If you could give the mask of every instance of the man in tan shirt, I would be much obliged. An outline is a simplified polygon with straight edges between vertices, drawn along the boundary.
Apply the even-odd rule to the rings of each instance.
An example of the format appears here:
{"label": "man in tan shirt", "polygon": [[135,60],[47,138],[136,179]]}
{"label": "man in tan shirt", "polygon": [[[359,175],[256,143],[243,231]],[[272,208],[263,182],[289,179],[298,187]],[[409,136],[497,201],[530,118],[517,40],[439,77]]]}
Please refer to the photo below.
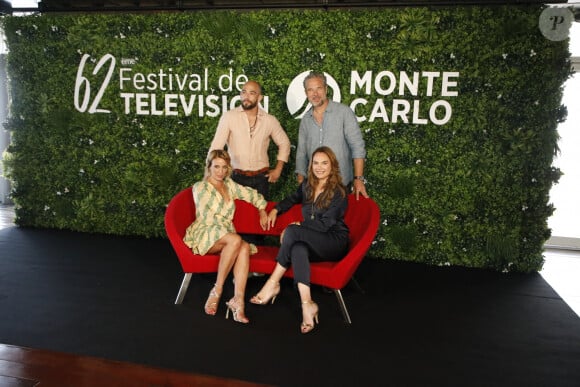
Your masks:
{"label": "man in tan shirt", "polygon": [[[281,174],[284,164],[288,162],[290,151],[290,140],[276,118],[258,106],[263,98],[261,85],[257,82],[251,80],[245,83],[240,93],[241,106],[225,112],[220,119],[213,139],[210,146],[209,150],[222,149],[226,146],[231,158],[233,170],[232,179],[240,184],[255,188],[269,201],[269,183],[277,182]],[[271,139],[278,146],[277,162],[274,168],[270,169],[268,150]]]}
{"label": "man in tan shirt", "polygon": [[[212,142],[208,150],[222,149],[226,146],[231,158],[231,163],[233,168],[232,179],[240,184],[254,188],[269,201],[269,184],[277,182],[281,174],[284,164],[288,162],[290,151],[290,142],[288,137],[277,119],[258,106],[263,98],[261,85],[257,82],[251,80],[245,83],[240,93],[241,106],[225,112],[220,119]],[[277,145],[278,149],[276,166],[271,170],[268,152],[271,139]],[[243,239],[250,243],[260,244],[264,241],[264,236],[244,234]]]}
{"label": "man in tan shirt", "polygon": [[[260,103],[264,97],[262,93],[262,87],[257,81],[247,81],[240,92],[241,106],[225,112],[220,119],[212,142],[208,150],[223,149],[226,145],[232,161],[233,172],[232,179],[239,184],[254,188],[269,201],[270,183],[277,182],[284,166],[290,156],[290,141],[277,118],[260,108]],[[268,154],[271,139],[278,147],[278,154],[275,168],[270,169],[270,159]],[[264,237],[260,235],[251,235],[247,234],[242,236],[247,242],[255,244],[262,244]]]}

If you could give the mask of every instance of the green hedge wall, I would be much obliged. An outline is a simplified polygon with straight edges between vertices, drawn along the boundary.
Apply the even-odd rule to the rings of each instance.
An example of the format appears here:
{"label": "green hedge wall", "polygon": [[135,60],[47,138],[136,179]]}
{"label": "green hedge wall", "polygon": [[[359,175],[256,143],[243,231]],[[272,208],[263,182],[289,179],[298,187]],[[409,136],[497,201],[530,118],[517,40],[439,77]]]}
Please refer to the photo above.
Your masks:
{"label": "green hedge wall", "polygon": [[[242,74],[263,84],[268,100],[268,110],[280,119],[294,145],[299,121],[287,110],[286,93],[295,76],[310,69],[325,71],[337,81],[342,102],[350,104],[358,98],[367,102],[355,104],[369,152],[366,170],[369,192],[381,208],[382,224],[369,254],[379,258],[524,272],[541,269],[543,244],[550,235],[546,220],[554,210],[548,201],[550,188],[558,179],[561,172],[550,165],[557,150],[557,124],[566,118],[566,109],[561,105],[562,85],[570,75],[568,43],[545,40],[537,26],[542,8],[535,6],[499,7],[419,8],[334,11],[302,10],[241,12],[231,11],[179,13],[95,15],[48,15],[1,18],[10,51],[7,58],[11,98],[10,117],[5,127],[12,132],[13,143],[4,156],[5,169],[12,180],[18,225],[150,237],[164,236],[163,214],[170,197],[202,177],[204,159],[222,109],[222,97],[229,101],[238,94],[234,81]],[[273,193],[277,201],[294,188],[294,148],[291,160]],[[419,74],[419,91],[399,93],[400,74],[412,75]],[[422,72],[457,73],[445,87],[438,76],[429,80]],[[175,76],[172,90],[162,90],[160,71]],[[388,92],[388,73],[397,77],[397,88]],[[168,110],[163,111],[166,94],[182,94],[173,98]],[[370,82],[351,87],[354,80],[368,75]],[[144,82],[126,80],[137,73],[144,74]],[[393,115],[407,104],[411,108],[409,114]],[[156,89],[147,82],[147,74],[155,74]],[[182,91],[175,85],[188,79]],[[204,109],[198,111],[201,95]]]}

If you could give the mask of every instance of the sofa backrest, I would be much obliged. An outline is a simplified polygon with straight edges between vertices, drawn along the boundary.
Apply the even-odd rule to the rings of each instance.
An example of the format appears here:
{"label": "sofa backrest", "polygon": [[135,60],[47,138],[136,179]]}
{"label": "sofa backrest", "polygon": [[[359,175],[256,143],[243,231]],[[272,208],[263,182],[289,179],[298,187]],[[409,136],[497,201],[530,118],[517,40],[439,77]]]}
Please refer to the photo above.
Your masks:
{"label": "sofa backrest", "polygon": [[195,204],[193,198],[193,193],[191,187],[183,190],[176,194],[170,201],[166,210],[165,223],[166,228],[169,227],[173,231],[177,233],[182,237],[185,235],[185,230],[195,219]]}
{"label": "sofa backrest", "polygon": [[[348,207],[345,216],[345,221],[349,228],[350,234],[351,246],[361,239],[369,230],[374,229],[376,235],[376,228],[378,228],[378,208],[375,202],[360,196],[357,201],[354,194],[350,194],[348,199],[349,201]],[[372,236],[374,239],[374,234]]]}
{"label": "sofa backrest", "polygon": [[[236,200],[236,211],[234,217],[234,225],[237,232],[247,234],[279,235],[290,222],[302,220],[301,205],[296,205],[278,217],[274,228],[267,231],[261,229],[258,210],[251,204],[241,200]],[[351,193],[348,198],[349,204],[345,216],[345,220],[350,230],[351,245],[355,244],[368,232],[369,228],[378,229],[379,214],[376,202],[362,197],[357,201]],[[177,194],[168,205],[166,222],[170,219],[171,229],[183,237],[186,229],[195,219],[195,206],[191,188],[186,188]],[[274,207],[275,202],[268,202],[267,211]]]}

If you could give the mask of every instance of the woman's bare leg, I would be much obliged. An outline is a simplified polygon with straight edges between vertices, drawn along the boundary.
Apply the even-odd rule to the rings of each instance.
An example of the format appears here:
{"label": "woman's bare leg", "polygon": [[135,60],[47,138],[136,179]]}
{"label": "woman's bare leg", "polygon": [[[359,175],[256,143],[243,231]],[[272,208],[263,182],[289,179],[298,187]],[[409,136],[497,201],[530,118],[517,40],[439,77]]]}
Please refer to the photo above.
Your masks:
{"label": "woman's bare leg", "polygon": [[310,287],[302,283],[298,283],[297,286],[300,297],[301,303],[308,303],[312,301]]}
{"label": "woman's bare leg", "polygon": [[314,322],[318,323],[318,305],[312,300],[310,286],[306,285],[303,283],[298,283],[297,285],[300,296],[302,309],[303,319],[301,325],[301,333],[308,333],[314,329]]}
{"label": "woman's bare leg", "polygon": [[217,276],[215,284],[210,293],[204,307],[205,313],[211,315],[215,315],[217,310],[218,304],[222,294],[225,280],[231,269],[238,254],[242,241],[240,235],[229,233],[217,241],[208,252],[210,254],[220,254]]}
{"label": "woman's bare leg", "polygon": [[250,300],[250,302],[256,304],[263,305],[271,301],[273,302],[280,291],[280,285],[279,283],[287,269],[278,263],[277,263],[274,270],[260,291],[254,296]]}
{"label": "woman's bare leg", "polygon": [[238,254],[233,265],[234,283],[234,296],[226,303],[229,309],[232,313],[235,321],[243,323],[248,323],[249,321],[245,314],[245,291],[249,268],[249,260],[250,252],[249,243],[242,241]]}
{"label": "woman's bare leg", "polygon": [[219,252],[220,256],[215,286],[217,291],[221,294],[226,279],[231,270],[238,255],[242,243],[242,239],[238,234],[232,233],[228,233],[217,241],[208,252],[209,253],[214,254]]}
{"label": "woman's bare leg", "polygon": [[248,243],[244,241],[242,241],[237,257],[233,266],[234,284],[234,296],[239,298],[243,301],[245,296],[245,292],[247,281],[249,269],[250,253],[250,247]]}

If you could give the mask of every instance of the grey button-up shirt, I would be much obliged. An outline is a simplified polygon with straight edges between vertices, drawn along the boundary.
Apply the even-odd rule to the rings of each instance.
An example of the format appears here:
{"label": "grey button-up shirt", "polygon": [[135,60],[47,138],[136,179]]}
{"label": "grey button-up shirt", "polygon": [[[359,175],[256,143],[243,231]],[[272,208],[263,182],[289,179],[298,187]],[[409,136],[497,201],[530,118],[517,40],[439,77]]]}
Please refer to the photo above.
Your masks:
{"label": "grey button-up shirt", "polygon": [[354,112],[346,105],[329,100],[321,127],[318,125],[313,116],[312,108],[307,111],[300,122],[296,160],[296,172],[306,177],[310,158],[315,149],[321,146],[329,146],[334,152],[338,160],[343,182],[346,186],[353,181],[353,159],[366,157],[365,144]]}

